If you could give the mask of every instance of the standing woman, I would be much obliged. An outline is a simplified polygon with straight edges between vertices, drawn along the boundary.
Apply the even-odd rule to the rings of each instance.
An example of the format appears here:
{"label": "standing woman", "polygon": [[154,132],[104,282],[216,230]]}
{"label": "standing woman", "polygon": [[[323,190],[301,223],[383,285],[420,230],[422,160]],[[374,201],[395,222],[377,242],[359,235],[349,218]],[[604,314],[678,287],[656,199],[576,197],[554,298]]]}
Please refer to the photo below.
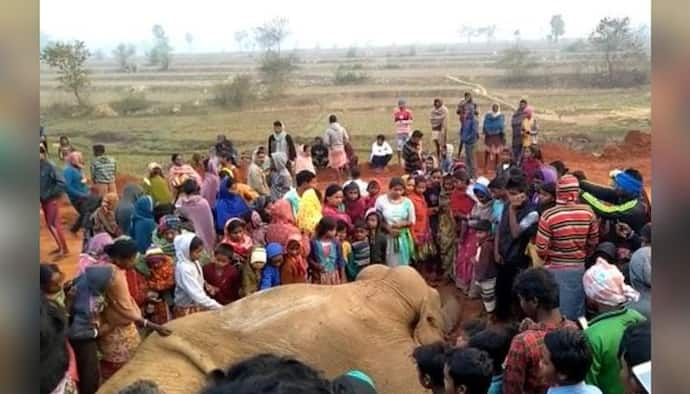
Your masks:
{"label": "standing woman", "polygon": [[326,188],[323,208],[322,213],[323,217],[332,217],[336,222],[340,220],[344,222],[351,228],[352,222],[345,210],[345,206],[343,204],[344,195],[343,190],[339,185],[331,184]]}
{"label": "standing woman", "polygon": [[405,190],[405,183],[403,179],[399,177],[394,177],[390,180],[389,187],[389,191],[377,199],[375,206],[376,210],[382,214],[384,228],[387,233],[388,239],[386,251],[386,262],[388,266],[392,267],[400,265],[409,265],[414,253],[414,245],[410,228],[415,224],[415,212],[411,201],[403,195]]}
{"label": "standing woman", "polygon": [[337,121],[337,117],[332,114],[329,117],[329,125],[324,134],[324,142],[329,150],[329,166],[337,170],[338,180],[340,180],[341,173],[347,166],[349,161],[345,149],[345,145],[349,140],[349,136],[345,128],[343,128]]}
{"label": "standing woman", "polygon": [[483,126],[483,131],[485,138],[485,142],[486,148],[485,153],[484,172],[488,174],[488,164],[490,160],[494,160],[494,168],[498,165],[499,157],[503,149],[505,142],[504,124],[505,120],[504,116],[500,111],[499,104],[496,103],[492,105],[492,111],[485,114]]}
{"label": "standing woman", "polygon": [[101,371],[102,379],[106,380],[130,360],[141,341],[136,325],[152,329],[162,336],[170,335],[170,330],[143,318],[139,308],[129,292],[125,272],[134,266],[137,250],[135,242],[130,239],[122,238],[107,246],[103,249],[108,256],[113,272],[113,278],[106,288],[105,293],[106,302],[102,315],[102,322],[99,332],[99,349],[102,356],[101,361]]}
{"label": "standing woman", "polygon": [[51,254],[55,254],[57,258],[61,258],[67,255],[69,252],[65,238],[62,231],[60,214],[59,213],[59,201],[65,189],[64,182],[55,166],[51,162],[47,160],[45,148],[40,145],[40,201],[47,228],[58,246]]}
{"label": "standing woman", "polygon": [[272,199],[276,200],[280,199],[289,191],[292,186],[292,180],[288,165],[288,158],[286,154],[282,152],[272,152],[271,157],[270,193]]}
{"label": "standing woman", "polygon": [[134,184],[127,184],[124,189],[122,198],[119,201],[115,210],[115,214],[116,222],[123,234],[129,234],[130,232],[131,221],[134,211],[134,203],[145,193],[141,186]]}
{"label": "standing woman", "polygon": [[407,193],[407,195],[413,205],[415,214],[415,222],[412,228],[412,233],[414,241],[416,253],[414,257],[415,261],[419,264],[424,263],[435,254],[434,241],[431,234],[429,209],[424,194],[426,190],[427,181],[424,176],[420,175],[412,179],[413,186],[413,190]]}
{"label": "standing woman", "polygon": [[527,100],[521,99],[518,107],[512,116],[511,121],[512,133],[513,131],[512,140],[512,158],[515,163],[519,164],[521,160],[522,156],[523,149],[522,134],[522,124],[525,116],[524,111],[527,106]]}
{"label": "standing woman", "polygon": [[216,198],[219,191],[220,179],[215,164],[207,158],[203,160],[204,173],[201,188],[201,195],[208,203],[210,207],[214,206],[216,202]]}
{"label": "standing woman", "polygon": [[194,179],[187,179],[180,188],[180,195],[176,203],[176,207],[180,215],[192,222],[196,234],[203,242],[205,249],[210,257],[213,255],[215,245],[216,235],[211,209],[207,201],[199,194],[200,188]]}

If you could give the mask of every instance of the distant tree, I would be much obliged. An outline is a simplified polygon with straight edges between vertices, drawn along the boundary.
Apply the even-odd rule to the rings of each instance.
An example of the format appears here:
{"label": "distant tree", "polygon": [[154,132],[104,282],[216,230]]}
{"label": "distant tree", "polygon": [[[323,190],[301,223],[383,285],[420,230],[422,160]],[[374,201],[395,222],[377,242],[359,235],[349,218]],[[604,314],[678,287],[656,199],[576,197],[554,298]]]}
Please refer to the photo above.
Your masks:
{"label": "distant tree", "polygon": [[285,39],[289,34],[289,30],[288,28],[289,22],[287,18],[277,17],[254,29],[255,40],[261,48],[267,51],[275,51],[280,55],[281,45]]}
{"label": "distant tree", "polygon": [[565,31],[565,24],[562,15],[558,14],[552,16],[550,21],[551,31],[551,39],[557,43],[560,37],[564,35]]}
{"label": "distant tree", "polygon": [[169,39],[161,25],[155,24],[152,29],[152,33],[154,38],[154,46],[147,54],[150,65],[158,65],[160,70],[168,70],[171,59],[172,48],[169,43]]}
{"label": "distant tree", "polygon": [[194,41],[194,36],[189,32],[188,31],[185,35],[185,40],[188,46],[188,49],[192,50],[191,49],[192,45]]}
{"label": "distant tree", "polygon": [[79,106],[85,105],[82,95],[83,91],[90,86],[89,73],[85,66],[87,59],[92,55],[83,41],[76,40],[71,43],[57,42],[48,44],[41,53],[40,60],[52,67],[57,68],[58,78],[62,88],[74,94]]}
{"label": "distant tree", "polygon": [[514,47],[506,49],[502,52],[500,57],[496,63],[497,67],[507,70],[507,80],[514,82],[518,81],[529,75],[529,70],[537,64],[532,58],[532,54],[530,50],[515,44]]}
{"label": "distant tree", "polygon": [[93,57],[96,60],[101,61],[105,59],[105,54],[103,50],[99,48],[94,52]]}
{"label": "distant tree", "polygon": [[616,73],[625,66],[625,63],[633,59],[640,59],[645,57],[644,43],[641,41],[640,36],[630,29],[630,18],[611,18],[607,17],[602,19],[590,35],[589,40],[594,47],[603,53],[606,70],[607,80],[610,86],[616,85]]}
{"label": "distant tree", "polygon": [[115,59],[121,71],[126,71],[130,69],[130,58],[136,54],[136,49],[134,45],[130,44],[120,43],[112,52],[113,56]]}

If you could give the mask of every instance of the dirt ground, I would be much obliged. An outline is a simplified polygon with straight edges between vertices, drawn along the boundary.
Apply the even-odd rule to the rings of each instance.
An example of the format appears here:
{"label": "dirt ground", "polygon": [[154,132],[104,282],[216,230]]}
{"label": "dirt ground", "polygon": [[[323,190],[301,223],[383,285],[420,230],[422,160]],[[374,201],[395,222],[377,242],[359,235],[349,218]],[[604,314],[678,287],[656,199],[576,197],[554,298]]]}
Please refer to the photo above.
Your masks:
{"label": "dirt ground", "polygon": [[[651,197],[651,134],[638,131],[630,131],[621,144],[606,146],[600,158],[584,152],[573,151],[562,145],[554,144],[545,144],[541,146],[545,162],[561,159],[571,171],[582,170],[593,182],[608,183],[608,172],[615,168],[636,167],[643,174],[647,192]],[[46,229],[42,216],[40,222],[39,244],[41,261],[52,261],[57,262],[68,278],[73,277],[76,271],[79,252],[81,248],[81,235],[75,237],[67,230],[76,217],[76,213],[64,196],[60,209],[64,225],[63,229],[70,249],[70,255],[58,260],[53,259],[49,254],[55,247],[55,243]],[[445,303],[450,303],[458,316],[458,322],[478,317],[481,310],[481,303],[476,300],[469,300],[451,284],[444,284],[438,288]],[[362,165],[362,179],[369,180],[377,179],[385,190],[390,177],[402,175],[402,169],[397,165],[391,165],[383,172],[375,173]],[[334,170],[327,169],[319,172],[318,179],[319,187],[323,188],[338,179]],[[117,177],[118,190],[122,190],[125,184],[139,180],[135,177],[125,175]],[[483,154],[479,152],[477,160],[479,170],[483,167]],[[488,177],[494,176],[491,174],[482,174]],[[340,183],[345,182],[344,177]],[[240,173],[240,178],[245,174]]]}

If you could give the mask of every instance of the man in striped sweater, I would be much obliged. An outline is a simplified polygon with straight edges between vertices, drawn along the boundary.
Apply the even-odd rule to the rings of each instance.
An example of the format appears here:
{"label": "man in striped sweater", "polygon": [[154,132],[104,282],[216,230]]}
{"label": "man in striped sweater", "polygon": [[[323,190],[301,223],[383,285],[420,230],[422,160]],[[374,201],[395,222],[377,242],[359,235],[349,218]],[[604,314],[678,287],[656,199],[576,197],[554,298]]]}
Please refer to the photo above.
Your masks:
{"label": "man in striped sweater", "polygon": [[599,239],[599,229],[597,217],[589,206],[576,202],[580,191],[578,179],[571,175],[565,175],[559,179],[556,192],[556,206],[545,211],[539,221],[536,245],[538,255],[544,259],[545,265],[554,275],[559,285],[560,293],[560,304],[561,312],[569,319],[574,320],[585,315],[585,297],[582,280],[585,269],[584,259],[593,253]]}

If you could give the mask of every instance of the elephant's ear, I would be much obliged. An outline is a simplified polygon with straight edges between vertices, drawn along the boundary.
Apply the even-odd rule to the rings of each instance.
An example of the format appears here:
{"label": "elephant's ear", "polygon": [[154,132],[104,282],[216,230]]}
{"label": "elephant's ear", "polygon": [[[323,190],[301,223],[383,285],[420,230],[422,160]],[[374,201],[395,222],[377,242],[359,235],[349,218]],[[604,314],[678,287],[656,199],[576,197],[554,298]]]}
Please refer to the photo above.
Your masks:
{"label": "elephant's ear", "polygon": [[443,317],[441,313],[440,299],[437,294],[434,298],[432,293],[421,304],[419,311],[418,318],[413,334],[414,340],[421,345],[426,345],[443,340]]}

